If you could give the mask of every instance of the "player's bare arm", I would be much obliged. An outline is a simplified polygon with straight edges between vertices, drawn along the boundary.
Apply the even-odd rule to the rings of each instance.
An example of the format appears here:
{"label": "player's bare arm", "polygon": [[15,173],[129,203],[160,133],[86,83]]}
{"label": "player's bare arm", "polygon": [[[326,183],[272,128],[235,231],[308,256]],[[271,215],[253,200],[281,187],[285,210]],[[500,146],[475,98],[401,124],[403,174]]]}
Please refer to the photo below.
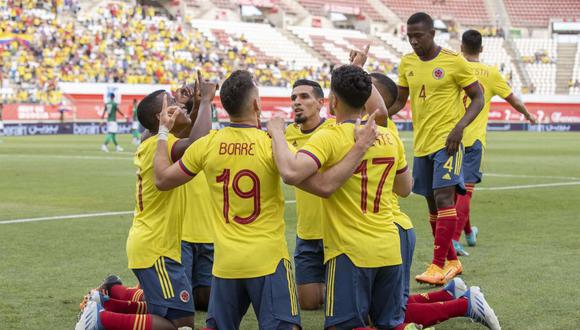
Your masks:
{"label": "player's bare arm", "polygon": [[192,179],[195,175],[191,176],[187,174],[180,168],[178,163],[172,163],[167,152],[167,146],[168,132],[172,129],[175,122],[175,112],[181,110],[179,106],[167,107],[167,95],[165,94],[163,98],[163,104],[159,119],[158,142],[154,162],[155,184],[158,189],[164,191],[169,190],[184,184]]}
{"label": "player's bare arm", "polygon": [[323,198],[328,198],[350,178],[360,163],[367,149],[373,145],[377,137],[378,132],[376,128],[376,122],[371,118],[377,115],[374,113],[363,127],[360,127],[360,118],[355,124],[355,145],[344,157],[340,162],[334,165],[325,172],[318,171],[296,186],[300,189]]}
{"label": "player's bare arm", "polygon": [[407,166],[403,172],[399,173],[395,176],[393,187],[393,192],[401,197],[406,197],[410,195],[412,189],[413,183],[411,172]]}
{"label": "player's bare arm", "polygon": [[[378,111],[376,114],[375,121],[377,125],[385,127],[387,126],[389,113],[380,94],[376,88],[373,85],[371,95],[365,104],[365,113],[369,115],[376,111]],[[362,51],[356,50],[351,50],[349,56],[351,64],[359,67],[363,68],[368,56],[370,45],[366,45]]]}
{"label": "player's bare arm", "polygon": [[525,105],[521,99],[512,93],[505,100],[515,109],[522,114],[523,114],[526,119],[527,120],[532,124],[536,124],[537,120],[533,114],[529,113]]}
{"label": "player's bare arm", "polygon": [[399,86],[398,89],[398,94],[397,99],[391,107],[389,107],[388,112],[389,117],[392,117],[405,107],[407,100],[409,96],[409,89],[404,87]]}
{"label": "player's bare arm", "polygon": [[448,136],[446,143],[446,151],[448,155],[454,155],[458,150],[463,137],[463,131],[478,115],[481,111],[485,103],[482,90],[479,85],[475,83],[464,89],[466,94],[471,100],[471,102],[463,116]]}

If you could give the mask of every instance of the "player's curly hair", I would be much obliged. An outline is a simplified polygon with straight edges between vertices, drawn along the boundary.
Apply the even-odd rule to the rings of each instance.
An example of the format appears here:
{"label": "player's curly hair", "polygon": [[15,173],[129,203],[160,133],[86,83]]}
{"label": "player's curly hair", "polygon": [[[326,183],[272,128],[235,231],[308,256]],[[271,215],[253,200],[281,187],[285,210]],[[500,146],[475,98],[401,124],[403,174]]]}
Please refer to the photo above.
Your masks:
{"label": "player's curly hair", "polygon": [[245,107],[251,92],[256,87],[254,83],[252,74],[244,69],[235,71],[224,81],[220,90],[220,97],[222,105],[229,115],[234,117],[239,116],[243,108]]}
{"label": "player's curly hair", "polygon": [[162,108],[162,98],[158,96],[163,94],[166,90],[156,90],[143,98],[139,103],[137,107],[137,114],[138,120],[142,126],[152,132],[157,132],[158,128],[158,120],[156,117],[157,113],[161,112]]}
{"label": "player's curly hair", "polygon": [[372,91],[372,83],[370,75],[362,69],[356,66],[350,65],[345,65],[336,69],[332,72],[331,83],[331,90],[341,101],[353,108],[359,109],[362,108],[370,96]]}

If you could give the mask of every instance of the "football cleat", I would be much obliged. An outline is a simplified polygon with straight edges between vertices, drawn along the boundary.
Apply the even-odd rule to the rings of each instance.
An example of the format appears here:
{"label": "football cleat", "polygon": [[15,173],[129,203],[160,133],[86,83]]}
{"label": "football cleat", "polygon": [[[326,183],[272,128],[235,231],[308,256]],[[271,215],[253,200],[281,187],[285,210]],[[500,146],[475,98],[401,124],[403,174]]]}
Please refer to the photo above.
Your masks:
{"label": "football cleat", "polygon": [[478,227],[474,226],[471,227],[472,231],[469,235],[465,235],[467,243],[470,246],[475,246],[476,244],[478,232]]}
{"label": "football cleat", "polygon": [[107,152],[108,153],[109,151],[106,145],[102,144],[104,145],[101,145],[101,149],[103,152]]}
{"label": "football cleat", "polygon": [[83,311],[87,304],[91,301],[93,301],[97,303],[102,306],[104,302],[108,301],[109,299],[108,295],[103,294],[103,292],[96,289],[92,289],[89,294],[86,295],[80,305],[80,310]]}
{"label": "football cleat", "polygon": [[105,292],[105,296],[106,295],[110,294],[108,293],[112,286],[117,285],[122,285],[122,281],[120,277],[114,274],[111,274],[107,276],[96,290]]}
{"label": "football cleat", "polygon": [[416,281],[421,283],[425,283],[435,285],[444,285],[446,282],[445,274],[442,268],[434,264],[428,266],[425,272],[415,277]]}
{"label": "football cleat", "polygon": [[466,316],[472,319],[472,321],[479,323],[493,330],[501,330],[501,326],[495,313],[486,301],[484,296],[479,287],[470,287],[464,296],[468,301],[468,310]]}
{"label": "football cleat", "polygon": [[445,275],[446,281],[448,281],[452,279],[458,275],[462,274],[462,265],[458,258],[457,260],[447,260],[443,269],[443,271]]}
{"label": "football cleat", "polygon": [[116,151],[119,152],[121,152],[125,150],[119,145],[116,146]]}
{"label": "football cleat", "polygon": [[75,326],[75,330],[99,330],[104,329],[100,326],[99,313],[103,309],[97,302],[93,301],[89,301],[86,306],[82,312],[78,321]]}
{"label": "football cleat", "polygon": [[463,246],[460,242],[453,240],[452,239],[452,243],[457,255],[460,256],[469,256],[469,253],[465,250]]}
{"label": "football cleat", "polygon": [[443,289],[445,290],[455,298],[459,298],[463,296],[468,289],[468,288],[464,281],[460,278],[459,277],[455,277],[446,284]]}

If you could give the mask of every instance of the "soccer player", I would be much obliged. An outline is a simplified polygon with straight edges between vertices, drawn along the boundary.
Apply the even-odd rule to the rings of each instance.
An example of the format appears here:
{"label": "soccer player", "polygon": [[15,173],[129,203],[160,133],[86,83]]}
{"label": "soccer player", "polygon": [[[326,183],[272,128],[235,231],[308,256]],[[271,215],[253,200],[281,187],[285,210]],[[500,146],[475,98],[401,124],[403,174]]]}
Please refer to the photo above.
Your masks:
{"label": "soccer player", "polygon": [[127,116],[122,113],[115,101],[115,94],[110,92],[109,97],[109,101],[105,105],[105,107],[101,119],[104,119],[105,115],[107,116],[107,134],[103,144],[100,149],[105,152],[109,152],[107,145],[111,140],[114,144],[117,152],[123,151],[123,149],[118,143],[116,139],[116,135],[118,131],[117,112],[127,119]]}
{"label": "soccer player", "polygon": [[[367,151],[353,175],[330,196],[323,200],[323,236],[326,270],[325,329],[349,329],[368,326],[369,320],[377,329],[415,329],[414,324],[405,324],[402,302],[402,272],[399,234],[393,219],[391,207],[391,190],[405,197],[411,192],[411,177],[408,170],[401,141],[385,128],[378,127],[379,137]],[[332,74],[329,104],[336,117],[337,124],[316,132],[296,154],[292,153],[284,140],[283,123],[279,120],[271,120],[267,126],[273,141],[273,146],[276,163],[287,183],[296,184],[309,177],[320,169],[325,173],[329,167],[337,163],[353,145],[354,121],[361,117],[365,104],[371,95],[372,85],[370,76],[358,66],[346,65],[334,70]],[[374,122],[374,115],[367,119]]]}
{"label": "soccer player", "polygon": [[[231,126],[210,133],[192,145],[178,163],[171,165],[168,155],[161,151],[167,148],[167,130],[172,128],[174,118],[163,112],[160,118],[162,125],[155,162],[155,173],[157,188],[164,190],[175,188],[191,180],[198,172],[203,171],[210,189],[212,208],[220,213],[220,219],[214,222],[215,238],[215,254],[210,302],[208,310],[207,327],[214,329],[238,329],[242,318],[251,303],[254,308],[260,327],[270,329],[296,329],[300,327],[299,305],[284,232],[284,203],[279,172],[272,156],[272,142],[267,133],[258,128],[261,105],[258,88],[249,72],[239,70],[231,74],[225,81],[220,90],[221,103],[230,116]],[[317,176],[311,187],[328,186],[328,190],[320,189],[319,194],[337,188],[349,175],[375,137],[374,133],[362,136],[342,162],[330,170],[339,169],[338,177]],[[366,124],[363,133],[368,133],[372,126]]]}
{"label": "soccer player", "polygon": [[[410,282],[411,275],[410,271],[413,257],[416,238],[411,220],[400,208],[397,195],[392,193],[392,208],[394,219],[399,231],[403,269],[403,304],[405,308],[405,322],[419,324],[423,326],[431,326],[455,317],[468,317],[491,328],[499,328],[499,323],[494,312],[488,304],[479,288],[473,287],[468,289],[464,282],[458,277],[449,282],[442,290],[409,296]],[[382,97],[387,109],[397,100],[398,93],[396,83],[382,73],[371,73],[372,82]],[[399,137],[397,128],[393,121],[389,119],[388,126],[389,132],[395,136]]]}
{"label": "soccer player", "polygon": [[[324,302],[324,275],[325,271],[322,235],[322,221],[323,207],[321,198],[299,189],[295,189],[297,222],[296,245],[294,256],[294,262],[296,270],[296,280],[298,287],[298,296],[301,308],[305,310],[314,310],[320,308]],[[310,80],[302,79],[294,82],[291,98],[292,106],[295,116],[295,124],[288,126],[286,130],[286,140],[296,148],[302,147],[315,132],[335,123],[335,119],[328,119],[320,117],[320,111],[324,105],[324,93],[319,83]]]}
{"label": "soccer player", "polygon": [[[482,111],[470,125],[465,129],[463,140],[465,151],[463,162],[464,179],[467,191],[465,195],[458,194],[456,198],[456,206],[459,219],[453,237],[453,244],[458,255],[468,255],[459,240],[463,230],[466,235],[466,240],[469,246],[475,246],[478,228],[470,226],[470,203],[476,183],[480,183],[482,178],[481,165],[486,142],[486,131],[491,99],[496,95],[506,100],[510,105],[524,116],[530,123],[535,124],[536,120],[534,116],[530,114],[521,100],[513,94],[512,89],[497,68],[479,62],[479,55],[483,50],[481,33],[475,30],[468,30],[463,34],[462,39],[461,51],[472,69],[484,94],[485,105]],[[469,105],[469,98],[464,97],[465,107]]]}
{"label": "soccer player", "polygon": [[[134,162],[137,167],[136,200],[135,216],[127,240],[127,252],[130,268],[135,274],[143,291],[148,314],[124,314],[103,310],[99,298],[89,301],[77,325],[77,329],[145,329],[174,329],[194,326],[194,309],[191,284],[184,267],[181,263],[181,251],[182,221],[184,214],[184,189],[177,189],[167,192],[157,189],[154,174],[154,157],[156,153],[158,135],[154,135],[142,142],[136,152]],[[207,133],[211,127],[210,116],[210,105],[217,87],[213,84],[203,84],[201,88],[201,101],[200,112],[188,138],[178,139],[174,136],[190,125],[190,118],[183,107],[177,106],[174,99],[162,90],[151,93],[140,102],[138,108],[138,117],[141,124],[152,134],[158,133],[160,112],[171,113],[175,124],[170,133],[164,131],[165,137],[169,143],[165,143],[162,152],[174,160],[180,157],[191,143]],[[167,108],[168,100],[171,106]]]}
{"label": "soccer player", "polygon": [[139,127],[138,114],[137,115],[138,110],[137,103],[138,105],[137,99],[134,99],[133,102],[131,110],[132,110],[132,128],[131,126],[132,141],[134,145],[139,145],[141,136],[140,135]]}
{"label": "soccer player", "polygon": [[[397,100],[389,110],[389,115],[394,115],[404,107],[410,94],[414,135],[413,192],[425,197],[428,205],[432,230],[435,238],[433,259],[426,271],[416,277],[416,281],[437,285],[441,285],[463,271],[452,244],[452,236],[456,228],[457,216],[455,205],[456,190],[464,194],[465,190],[462,169],[463,148],[461,142],[464,130],[480,112],[483,106],[483,94],[466,60],[459,54],[436,45],[434,41],[435,32],[432,18],[426,13],[415,13],[407,20],[407,35],[414,52],[403,56],[399,68],[399,91]],[[472,101],[462,117],[463,107],[461,97],[462,89]]]}

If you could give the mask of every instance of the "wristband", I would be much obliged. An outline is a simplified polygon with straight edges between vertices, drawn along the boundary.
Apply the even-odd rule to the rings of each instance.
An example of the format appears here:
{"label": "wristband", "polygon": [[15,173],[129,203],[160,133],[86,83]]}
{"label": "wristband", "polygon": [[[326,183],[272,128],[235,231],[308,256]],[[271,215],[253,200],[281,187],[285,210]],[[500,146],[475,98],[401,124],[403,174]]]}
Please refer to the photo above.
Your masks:
{"label": "wristband", "polygon": [[167,127],[161,125],[159,128],[158,133],[158,140],[168,141],[168,135],[169,131]]}

